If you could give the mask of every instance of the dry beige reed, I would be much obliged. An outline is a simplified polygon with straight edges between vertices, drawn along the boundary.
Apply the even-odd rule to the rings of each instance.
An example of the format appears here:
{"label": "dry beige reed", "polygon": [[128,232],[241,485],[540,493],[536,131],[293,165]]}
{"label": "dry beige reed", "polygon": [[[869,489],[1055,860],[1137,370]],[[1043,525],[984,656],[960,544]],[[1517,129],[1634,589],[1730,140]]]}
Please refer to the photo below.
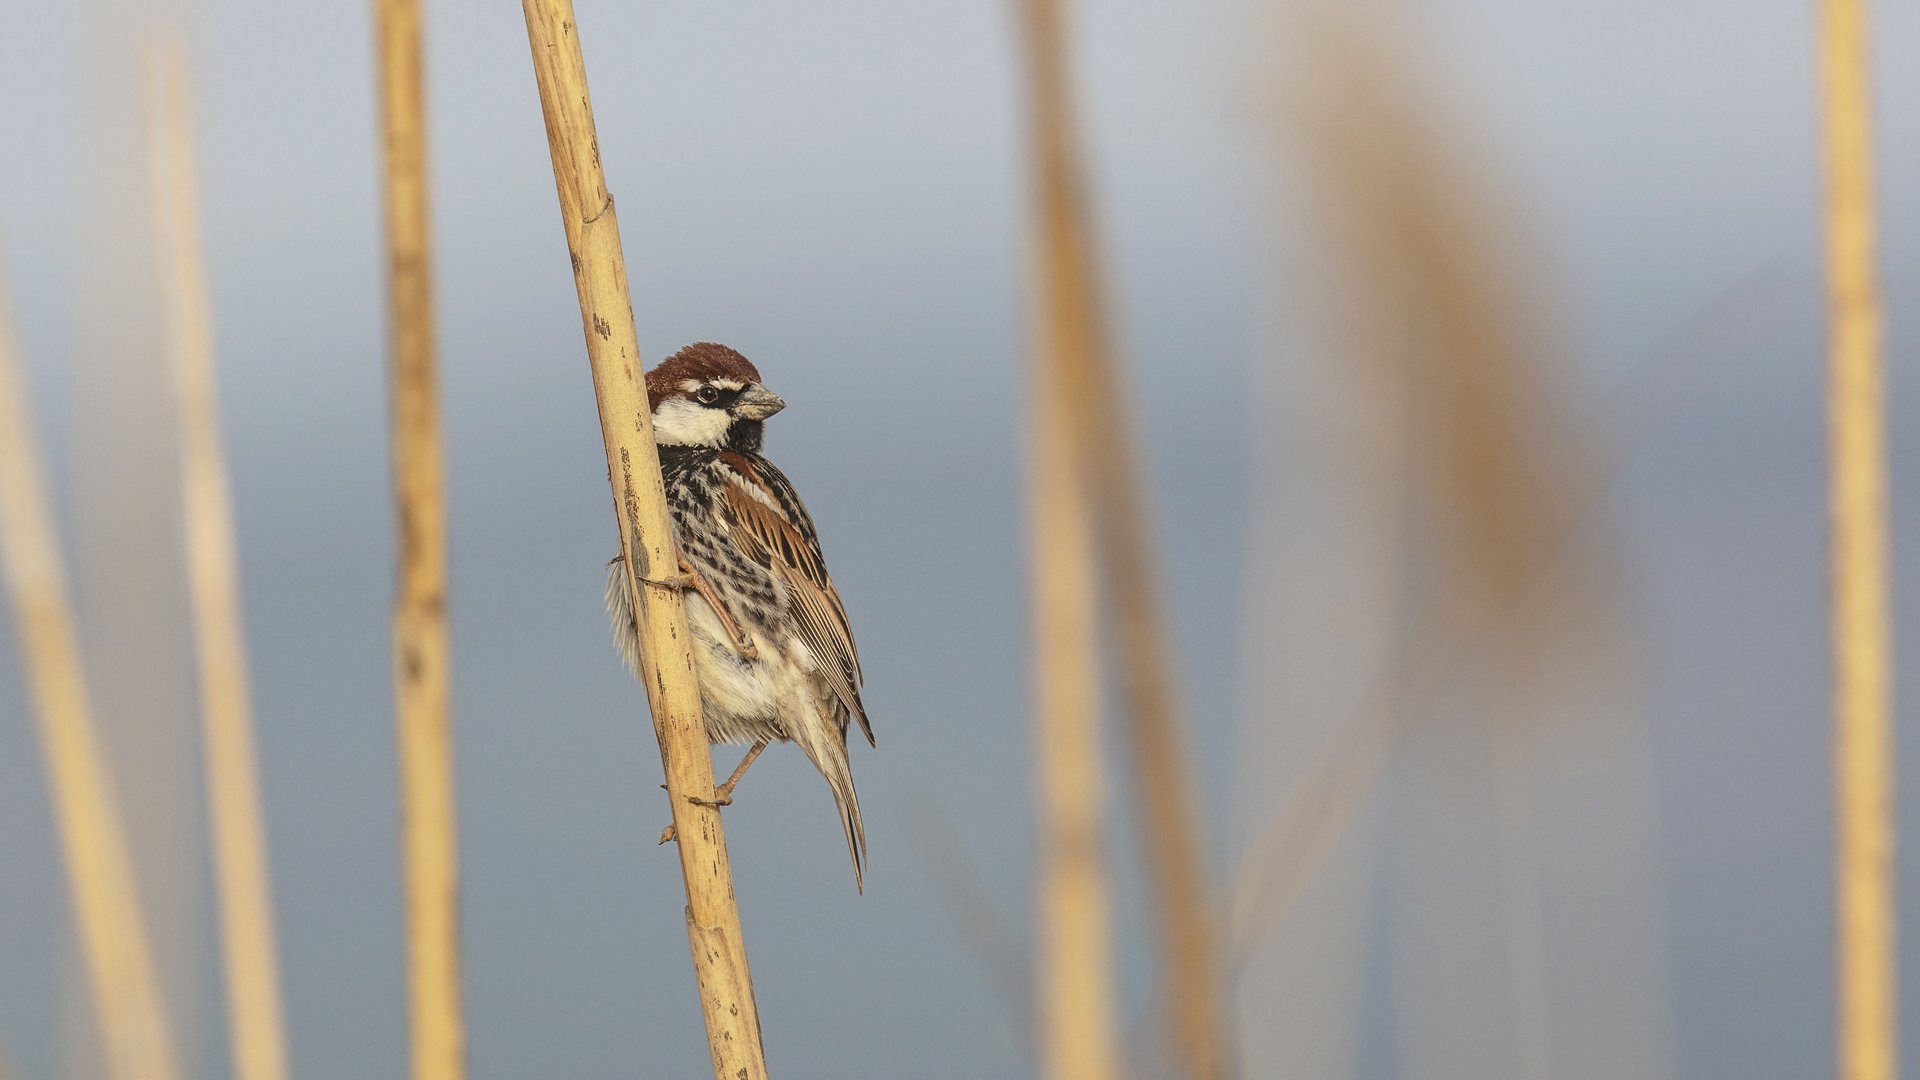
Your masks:
{"label": "dry beige reed", "polygon": [[459,922],[458,840],[451,724],[446,517],[435,349],[429,172],[427,163],[421,7],[418,0],[374,0],[388,287],[392,441],[398,577],[392,614],[393,668],[400,783],[411,1077],[415,1080],[461,1080],[465,1073]]}
{"label": "dry beige reed", "polygon": [[651,704],[687,894],[687,928],[716,1080],[764,1080],[767,1074],[760,1027],[719,810],[691,800],[712,798],[715,783],[681,592],[638,579],[671,576],[679,564],[654,439],[614,203],[603,174],[577,26],[570,0],[522,0],[591,366],[632,610],[637,613],[641,678]]}
{"label": "dry beige reed", "polygon": [[1195,1080],[1218,1080],[1226,1074],[1225,1049],[1205,844],[1195,809],[1165,613],[1160,602],[1141,475],[1125,414],[1124,378],[1110,351],[1079,162],[1067,62],[1067,23],[1058,0],[1028,0],[1022,7],[1030,98],[1032,318],[1037,392],[1031,415],[1036,691],[1043,839],[1041,859],[1041,1010],[1043,1067],[1052,1075],[1109,1076],[1112,1069],[1111,972],[1101,839],[1097,682],[1097,568],[1102,569],[1117,615],[1119,670],[1132,744],[1133,781],[1161,951],[1168,1038],[1178,1070]]}
{"label": "dry beige reed", "polygon": [[185,51],[178,39],[168,38],[147,48],[145,97],[165,355],[179,415],[182,512],[202,726],[201,732],[232,1071],[236,1080],[285,1080],[288,1070],[275,927],[257,763],[230,488],[220,424],[210,305],[201,246],[195,156]]}
{"label": "dry beige reed", "polygon": [[4,549],[5,574],[54,809],[73,912],[109,1080],[175,1080],[179,1076],[175,1046],[159,991],[151,945],[137,892],[134,870],[113,775],[91,713],[64,568],[26,390],[13,350],[10,314],[0,287],[0,544]]}
{"label": "dry beige reed", "polygon": [[1841,1080],[1890,1080],[1899,1075],[1894,798],[1893,697],[1882,316],[1875,262],[1875,206],[1869,33],[1865,0],[1821,0],[1818,11],[1829,348],[1828,398],[1834,731],[1837,1066]]}

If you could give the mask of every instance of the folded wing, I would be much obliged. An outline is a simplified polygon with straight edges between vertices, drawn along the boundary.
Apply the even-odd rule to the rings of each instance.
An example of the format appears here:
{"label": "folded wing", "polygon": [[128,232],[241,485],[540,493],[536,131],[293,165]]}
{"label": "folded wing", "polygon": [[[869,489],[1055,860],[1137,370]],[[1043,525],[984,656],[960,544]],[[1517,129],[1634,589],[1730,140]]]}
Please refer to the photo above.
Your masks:
{"label": "folded wing", "polygon": [[789,480],[765,459],[748,460],[743,454],[722,454],[732,481],[722,490],[721,511],[739,549],[787,584],[793,622],[799,637],[816,659],[818,673],[848,714],[857,719],[870,744],[875,741],[858,690],[862,680],[856,647],[842,603],[828,574],[813,525]]}

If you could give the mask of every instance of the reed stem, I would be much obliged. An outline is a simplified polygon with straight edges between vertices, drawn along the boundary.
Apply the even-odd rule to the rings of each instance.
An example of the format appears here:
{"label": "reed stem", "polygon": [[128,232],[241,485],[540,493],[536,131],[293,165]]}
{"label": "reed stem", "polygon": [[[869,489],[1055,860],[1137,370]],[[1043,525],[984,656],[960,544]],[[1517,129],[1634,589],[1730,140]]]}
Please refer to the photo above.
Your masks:
{"label": "reed stem", "polygon": [[[1045,416],[1036,407],[1036,454],[1067,453],[1068,482],[1085,491],[1070,498],[1087,500],[1087,507],[1064,511],[1050,528],[1084,530],[1096,536],[1117,618],[1121,685],[1125,691],[1134,776],[1163,960],[1163,980],[1176,1063],[1191,1080],[1220,1080],[1225,1074],[1214,922],[1206,879],[1205,845],[1196,815],[1166,619],[1159,593],[1138,454],[1125,424],[1124,378],[1109,347],[1079,164],[1065,46],[1066,28],[1058,0],[1028,0],[1025,9],[1031,95],[1035,214],[1035,314],[1043,363],[1054,371],[1056,399]],[[1050,472],[1036,471],[1036,515],[1055,512],[1043,504],[1066,496],[1039,488],[1053,482]],[[1071,452],[1048,446],[1054,428],[1078,444]],[[1047,583],[1036,562],[1036,598]],[[1036,553],[1065,541],[1036,541]],[[1096,632],[1088,613],[1089,653]],[[1040,679],[1054,678],[1042,660]],[[1084,510],[1092,515],[1084,522],[1073,519]],[[1074,557],[1093,558],[1091,549]]]}
{"label": "reed stem", "polygon": [[172,1038],[165,1016],[113,775],[92,719],[63,564],[39,456],[29,400],[13,354],[10,315],[0,287],[0,544],[26,680],[34,706],[45,771],[52,795],[73,911],[109,1080],[176,1080],[178,1073]]}
{"label": "reed stem", "polygon": [[1864,0],[1822,0],[1819,6],[1829,323],[1829,428],[1833,661],[1834,665],[1838,1060],[1841,1080],[1891,1080],[1898,1075],[1894,800],[1891,637],[1882,317],[1875,267],[1875,203],[1868,23]]}
{"label": "reed stem", "polygon": [[149,157],[163,313],[164,346],[179,412],[183,514],[202,721],[202,735],[232,1068],[234,1080],[284,1080],[288,1072],[269,871],[256,756],[230,489],[220,428],[207,283],[200,241],[197,186],[185,57],[177,39],[148,48],[146,63]]}
{"label": "reed stem", "polygon": [[764,1080],[767,1074],[760,1028],[719,811],[690,801],[711,798],[715,784],[681,592],[638,581],[673,576],[679,564],[657,456],[613,199],[606,189],[577,28],[570,0],[522,0],[592,371],[632,608],[637,613],[641,678],[651,705],[687,892],[687,926],[716,1080]]}
{"label": "reed stem", "polygon": [[447,550],[442,450],[437,389],[420,0],[375,0],[389,295],[393,467],[398,551],[398,578],[392,614],[395,700],[401,778],[411,1070],[412,1080],[461,1080],[465,1073],[459,940],[457,815],[450,710],[450,653],[446,618]]}

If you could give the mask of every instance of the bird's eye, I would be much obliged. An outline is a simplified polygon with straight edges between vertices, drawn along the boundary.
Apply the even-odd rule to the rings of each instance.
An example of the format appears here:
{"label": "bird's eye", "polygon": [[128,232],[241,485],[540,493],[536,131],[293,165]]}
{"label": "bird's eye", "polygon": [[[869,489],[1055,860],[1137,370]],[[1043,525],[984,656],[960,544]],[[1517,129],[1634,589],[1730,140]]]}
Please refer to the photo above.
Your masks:
{"label": "bird's eye", "polygon": [[720,395],[717,389],[711,386],[706,386],[699,390],[696,396],[697,400],[701,403],[710,405],[717,401]]}

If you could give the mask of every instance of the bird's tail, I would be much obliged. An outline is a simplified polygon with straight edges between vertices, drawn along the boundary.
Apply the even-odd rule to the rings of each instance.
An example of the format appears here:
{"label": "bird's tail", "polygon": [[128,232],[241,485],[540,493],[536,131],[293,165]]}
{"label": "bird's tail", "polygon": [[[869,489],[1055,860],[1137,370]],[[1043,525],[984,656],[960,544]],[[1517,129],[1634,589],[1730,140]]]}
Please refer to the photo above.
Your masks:
{"label": "bird's tail", "polygon": [[835,739],[829,735],[817,742],[797,740],[829,785],[835,801],[856,874],[856,888],[863,893],[866,850],[864,828],[844,737]]}

